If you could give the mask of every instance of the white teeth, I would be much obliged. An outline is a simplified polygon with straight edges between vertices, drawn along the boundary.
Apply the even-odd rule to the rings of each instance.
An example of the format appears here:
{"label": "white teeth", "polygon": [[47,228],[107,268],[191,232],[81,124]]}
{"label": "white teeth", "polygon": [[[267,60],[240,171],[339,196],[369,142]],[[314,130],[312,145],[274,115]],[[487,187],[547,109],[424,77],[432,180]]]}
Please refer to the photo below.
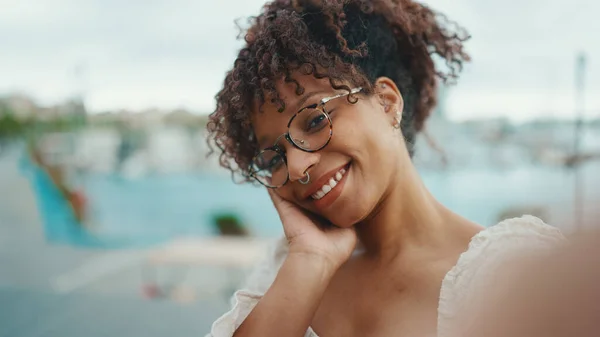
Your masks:
{"label": "white teeth", "polygon": [[316,200],[320,199],[328,193],[334,188],[336,187],[338,183],[343,177],[346,172],[347,171],[343,168],[342,168],[332,177],[330,179],[318,192],[314,193],[311,197]]}

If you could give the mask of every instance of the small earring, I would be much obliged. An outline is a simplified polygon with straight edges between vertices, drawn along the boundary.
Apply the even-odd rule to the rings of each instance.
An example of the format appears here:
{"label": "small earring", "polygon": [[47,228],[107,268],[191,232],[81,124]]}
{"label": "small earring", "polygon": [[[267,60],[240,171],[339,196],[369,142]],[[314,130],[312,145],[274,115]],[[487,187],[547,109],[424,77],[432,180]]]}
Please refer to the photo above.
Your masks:
{"label": "small earring", "polygon": [[401,115],[400,113],[396,113],[396,117],[395,115],[394,120],[393,127],[396,129],[400,129],[401,125]]}
{"label": "small earring", "polygon": [[381,84],[382,89],[383,88],[386,88],[387,87],[385,83]]}

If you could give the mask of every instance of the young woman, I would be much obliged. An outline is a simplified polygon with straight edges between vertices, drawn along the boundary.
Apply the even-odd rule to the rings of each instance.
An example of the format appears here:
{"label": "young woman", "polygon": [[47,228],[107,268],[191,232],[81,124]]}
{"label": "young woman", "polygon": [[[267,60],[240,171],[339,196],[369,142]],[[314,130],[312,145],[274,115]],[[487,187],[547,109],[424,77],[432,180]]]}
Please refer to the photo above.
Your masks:
{"label": "young woman", "polygon": [[[427,191],[411,161],[415,138],[435,104],[437,80],[454,79],[468,57],[463,48],[467,33],[424,5],[408,0],[276,0],[265,5],[261,14],[253,18],[245,37],[246,42],[217,96],[217,106],[208,125],[211,140],[218,146],[222,165],[244,178],[265,185],[281,218],[285,237],[243,287],[234,295],[233,308],[214,323],[209,337],[237,336],[448,336],[461,333],[471,318],[462,307],[476,301],[496,272],[521,250],[554,245],[564,240],[558,231],[534,217],[512,219],[486,229],[446,209]],[[435,65],[440,62],[448,66],[445,73]]]}

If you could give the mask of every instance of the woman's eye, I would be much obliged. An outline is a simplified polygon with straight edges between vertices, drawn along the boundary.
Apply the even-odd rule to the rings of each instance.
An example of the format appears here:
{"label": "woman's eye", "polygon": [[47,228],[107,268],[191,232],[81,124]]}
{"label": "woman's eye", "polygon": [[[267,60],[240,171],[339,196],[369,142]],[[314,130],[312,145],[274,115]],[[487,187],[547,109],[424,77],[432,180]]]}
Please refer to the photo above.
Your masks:
{"label": "woman's eye", "polygon": [[270,160],[269,167],[271,171],[274,171],[280,168],[283,162],[282,158],[279,156],[277,156]]}
{"label": "woman's eye", "polygon": [[326,117],[322,114],[312,119],[309,123],[309,128],[314,128],[321,124],[325,119]]}

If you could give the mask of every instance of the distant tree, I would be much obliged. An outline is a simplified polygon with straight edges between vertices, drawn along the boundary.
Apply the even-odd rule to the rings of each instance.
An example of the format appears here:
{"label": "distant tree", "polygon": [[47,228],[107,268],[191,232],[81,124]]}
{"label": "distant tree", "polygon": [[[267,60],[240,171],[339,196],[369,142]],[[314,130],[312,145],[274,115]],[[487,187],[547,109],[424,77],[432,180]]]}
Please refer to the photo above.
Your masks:
{"label": "distant tree", "polygon": [[12,113],[0,114],[0,140],[4,140],[4,141],[12,139],[18,137],[22,135],[24,131],[24,127],[22,123],[16,119]]}

